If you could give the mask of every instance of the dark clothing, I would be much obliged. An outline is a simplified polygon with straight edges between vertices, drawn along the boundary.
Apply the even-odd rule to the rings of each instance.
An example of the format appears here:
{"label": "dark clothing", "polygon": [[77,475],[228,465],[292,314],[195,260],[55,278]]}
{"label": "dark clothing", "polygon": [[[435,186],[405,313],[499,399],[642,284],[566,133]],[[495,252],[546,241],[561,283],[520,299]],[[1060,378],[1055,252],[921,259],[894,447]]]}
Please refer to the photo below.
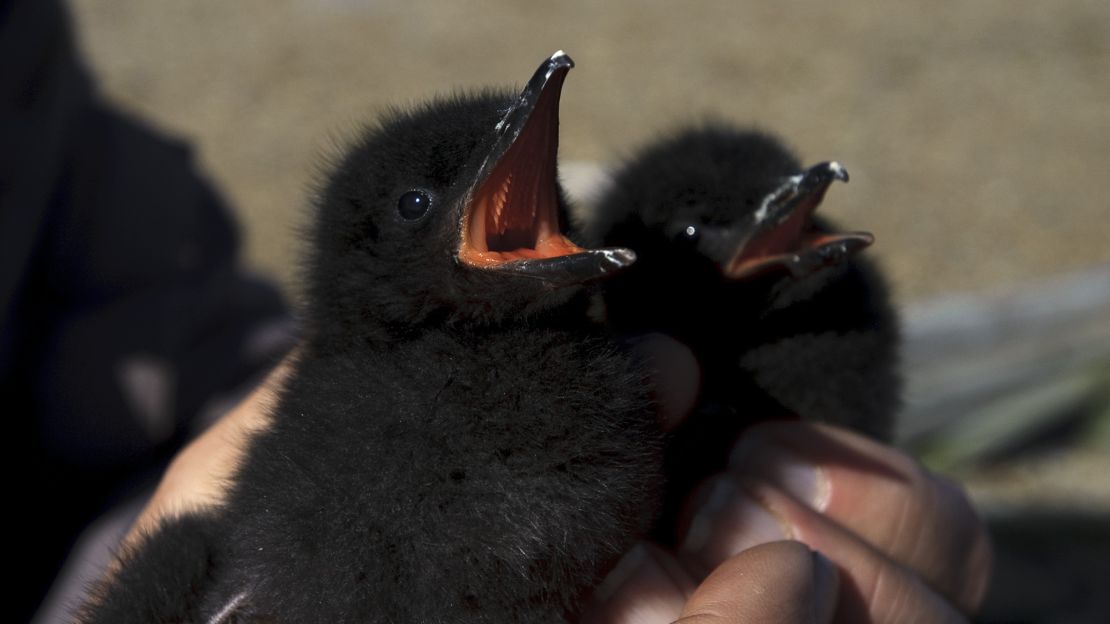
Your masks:
{"label": "dark clothing", "polygon": [[29,618],[79,530],[121,491],[121,484],[153,471],[180,444],[197,413],[212,397],[241,383],[276,354],[254,352],[247,341],[261,324],[284,316],[283,300],[272,286],[244,275],[237,264],[238,233],[224,203],[194,168],[188,147],[116,112],[99,98],[74,52],[66,11],[57,0],[0,1],[0,411],[15,430],[7,438],[15,449],[14,498],[8,506],[16,520],[16,535],[26,540],[15,580],[16,621]]}

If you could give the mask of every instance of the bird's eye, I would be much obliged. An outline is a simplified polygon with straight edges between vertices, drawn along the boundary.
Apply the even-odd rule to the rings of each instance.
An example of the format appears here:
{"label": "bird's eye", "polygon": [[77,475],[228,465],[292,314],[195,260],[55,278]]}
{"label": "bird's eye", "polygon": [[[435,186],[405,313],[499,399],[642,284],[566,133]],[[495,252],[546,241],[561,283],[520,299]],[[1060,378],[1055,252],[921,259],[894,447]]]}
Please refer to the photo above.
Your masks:
{"label": "bird's eye", "polygon": [[676,242],[688,245],[694,245],[699,241],[701,234],[700,230],[695,225],[687,225],[676,233],[675,238]]}
{"label": "bird's eye", "polygon": [[417,190],[404,193],[400,198],[398,202],[398,212],[405,220],[417,220],[426,214],[431,204],[431,199],[427,193]]}

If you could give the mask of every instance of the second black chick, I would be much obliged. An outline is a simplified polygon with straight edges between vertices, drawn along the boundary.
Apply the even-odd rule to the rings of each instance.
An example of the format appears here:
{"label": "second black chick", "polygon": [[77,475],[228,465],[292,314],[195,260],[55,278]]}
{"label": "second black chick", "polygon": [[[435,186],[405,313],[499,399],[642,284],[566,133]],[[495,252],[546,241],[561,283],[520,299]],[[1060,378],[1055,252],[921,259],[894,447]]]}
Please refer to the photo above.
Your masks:
{"label": "second black chick", "polygon": [[798,416],[847,426],[887,440],[901,400],[898,368],[898,323],[882,276],[859,252],[874,240],[868,232],[839,233],[814,213],[832,181],[849,179],[845,169],[833,161],[805,169],[778,138],[717,122],[685,129],[642,150],[617,171],[610,187],[583,228],[590,243],[631,247],[638,255],[636,267],[605,285],[606,318],[618,332],[631,336],[660,331],[689,346],[701,367],[702,383],[698,408],[668,442],[666,473],[669,479],[666,527],[692,485],[726,465],[727,451],[742,429],[757,419]]}
{"label": "second black chick", "polygon": [[307,281],[306,340],[267,430],[255,437],[222,510],[169,521],[122,560],[118,574],[95,595],[84,615],[85,622],[559,622],[576,616],[592,588],[621,554],[646,533],[656,512],[661,439],[641,373],[588,318],[582,284],[625,268],[635,259],[627,249],[582,249],[560,234],[562,203],[555,166],[560,88],[572,61],[559,52],[542,65],[519,96],[497,91],[445,99],[389,118],[352,148],[324,190],[311,244]]}

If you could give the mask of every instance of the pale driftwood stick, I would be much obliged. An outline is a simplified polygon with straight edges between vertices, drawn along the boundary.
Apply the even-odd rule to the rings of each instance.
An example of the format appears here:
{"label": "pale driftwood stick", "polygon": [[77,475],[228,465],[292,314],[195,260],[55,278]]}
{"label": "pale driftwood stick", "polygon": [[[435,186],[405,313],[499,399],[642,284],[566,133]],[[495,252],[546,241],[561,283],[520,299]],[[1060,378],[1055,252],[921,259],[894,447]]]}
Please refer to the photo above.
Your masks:
{"label": "pale driftwood stick", "polygon": [[[1011,412],[1009,429],[1034,430],[1045,425],[1071,403],[1080,402],[1104,384],[1102,372],[1110,362],[1110,265],[1102,265],[1084,271],[1025,284],[1003,292],[953,296],[908,307],[905,317],[905,363],[907,378],[907,405],[900,421],[898,441],[913,446],[928,437],[965,428],[965,433],[976,431],[976,436],[1012,436],[1014,431],[1007,431],[1007,409]],[[996,424],[969,423],[982,418]],[[1056,408],[1047,398],[1059,398]]]}

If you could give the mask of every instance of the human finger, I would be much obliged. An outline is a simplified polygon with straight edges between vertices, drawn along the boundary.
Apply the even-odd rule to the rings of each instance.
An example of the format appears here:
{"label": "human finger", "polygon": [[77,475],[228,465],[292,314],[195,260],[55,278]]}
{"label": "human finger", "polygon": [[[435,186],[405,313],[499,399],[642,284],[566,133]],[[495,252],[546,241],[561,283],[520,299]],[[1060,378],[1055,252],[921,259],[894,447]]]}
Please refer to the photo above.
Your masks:
{"label": "human finger", "polygon": [[132,543],[142,535],[152,532],[164,518],[172,517],[188,512],[214,507],[220,504],[246,449],[250,437],[269,426],[268,407],[273,401],[275,393],[288,374],[292,360],[288,358],[272,370],[263,382],[235,407],[179,452],[171,462],[155,491],[123,540],[125,544]]}
{"label": "human finger", "polygon": [[772,485],[833,522],[845,527],[887,558],[912,571],[965,612],[973,612],[983,599],[989,579],[992,560],[990,541],[984,524],[959,486],[949,480],[929,472],[918,461],[903,452],[842,428],[812,423],[766,423],[750,429],[737,447],[731,463],[731,471]]}
{"label": "human finger", "polygon": [[677,622],[684,624],[746,624],[750,623],[813,624],[830,622],[836,609],[839,582],[836,570],[829,560],[798,542],[778,541],[759,545],[745,550],[724,561],[701,583],[686,604]]}
{"label": "human finger", "polygon": [[797,540],[828,557],[840,569],[840,588],[836,621],[886,623],[915,621],[932,622],[963,622],[963,617],[958,610],[930,587],[914,572],[889,559],[854,533],[796,500],[788,494],[767,483],[724,473],[711,481],[716,500],[696,515],[680,547],[680,551],[690,569],[713,569],[738,553],[753,548],[759,542],[786,539]]}
{"label": "human finger", "polygon": [[700,366],[691,349],[676,339],[661,333],[651,333],[637,337],[629,343],[632,351],[644,364],[651,375],[651,388],[658,406],[657,417],[665,430],[673,430],[690,414],[696,403],[700,387]]}
{"label": "human finger", "polygon": [[776,542],[755,547],[726,560],[695,588],[692,580],[671,555],[647,543],[638,546],[624,558],[599,589],[597,602],[583,620],[584,624],[667,624],[675,621],[690,624],[726,624],[759,623],[808,624],[829,622],[834,611],[838,584],[836,570],[828,560],[797,542]]}
{"label": "human finger", "polygon": [[672,556],[656,546],[648,543],[640,543],[631,550],[607,576],[596,591],[591,605],[582,619],[581,624],[669,624],[678,618],[687,599],[696,587],[695,582]]}

